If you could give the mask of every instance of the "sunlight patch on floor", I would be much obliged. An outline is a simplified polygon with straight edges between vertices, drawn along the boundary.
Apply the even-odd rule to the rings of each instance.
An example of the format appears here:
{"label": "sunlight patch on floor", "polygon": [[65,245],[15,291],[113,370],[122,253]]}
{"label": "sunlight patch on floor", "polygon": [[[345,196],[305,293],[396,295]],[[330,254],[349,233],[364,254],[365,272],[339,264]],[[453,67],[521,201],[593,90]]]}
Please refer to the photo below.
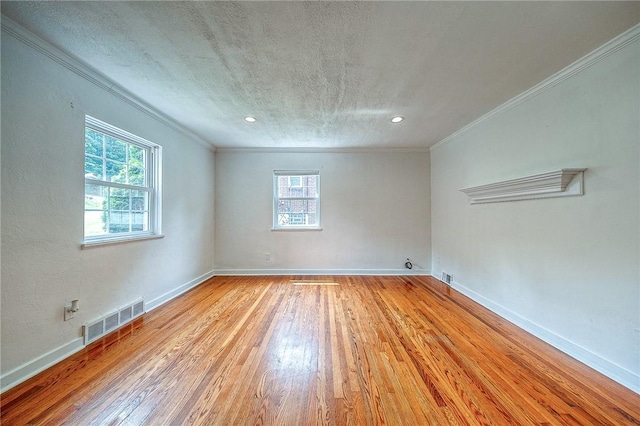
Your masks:
{"label": "sunlight patch on floor", "polygon": [[293,285],[298,286],[337,286],[341,284],[334,282],[323,281],[311,280],[292,280],[290,281]]}

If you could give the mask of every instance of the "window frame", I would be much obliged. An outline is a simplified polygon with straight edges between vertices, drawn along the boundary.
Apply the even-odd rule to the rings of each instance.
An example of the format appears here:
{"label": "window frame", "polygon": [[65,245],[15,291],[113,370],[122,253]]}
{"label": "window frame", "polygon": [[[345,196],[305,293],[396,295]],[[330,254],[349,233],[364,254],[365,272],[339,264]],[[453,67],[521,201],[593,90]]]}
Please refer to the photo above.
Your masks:
{"label": "window frame", "polygon": [[[162,198],[161,184],[162,180],[161,168],[162,162],[162,147],[145,139],[90,116],[86,114],[84,130],[85,146],[84,150],[85,166],[85,203],[87,195],[87,185],[94,185],[109,189],[120,189],[145,192],[147,196],[148,214],[148,229],[141,231],[118,232],[87,236],[86,221],[86,211],[112,211],[108,210],[88,209],[85,204],[83,218],[83,248],[92,246],[158,238],[162,238],[161,222],[162,214],[161,210]],[[127,144],[127,150],[131,145],[140,148],[146,153],[144,166],[145,172],[145,182],[141,185],[126,183],[113,182],[86,176],[86,159],[88,155],[86,145],[86,130],[90,130],[114,138]]]}
{"label": "window frame", "polygon": [[[277,231],[315,230],[322,230],[321,225],[321,182],[319,170],[273,170],[273,200],[272,213],[273,217],[272,230]],[[313,200],[316,204],[316,224],[312,225],[283,225],[278,222],[278,206],[280,200],[308,201]],[[306,176],[316,176],[316,193],[314,197],[279,197],[279,186],[278,177],[286,176],[289,183],[291,182],[291,177]],[[288,186],[294,188],[302,188],[302,181],[300,186]]]}

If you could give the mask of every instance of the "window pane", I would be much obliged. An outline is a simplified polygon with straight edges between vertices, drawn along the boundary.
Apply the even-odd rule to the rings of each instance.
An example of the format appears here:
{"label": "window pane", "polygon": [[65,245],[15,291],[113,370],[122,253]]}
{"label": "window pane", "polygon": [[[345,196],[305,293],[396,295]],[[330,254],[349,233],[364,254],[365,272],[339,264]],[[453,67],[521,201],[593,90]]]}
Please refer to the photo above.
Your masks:
{"label": "window pane", "polygon": [[278,225],[317,225],[317,202],[314,200],[279,200],[277,212],[278,216]]}
{"label": "window pane", "polygon": [[84,230],[86,236],[92,236],[103,235],[105,234],[107,213],[103,211],[85,211]]}
{"label": "window pane", "polygon": [[279,186],[278,189],[278,198],[286,198],[290,197],[290,188],[287,186]]}
{"label": "window pane", "polygon": [[317,176],[315,175],[304,176],[304,182],[303,187],[304,193],[303,197],[317,197]]}
{"label": "window pane", "polygon": [[293,187],[298,187],[302,186],[302,178],[299,176],[290,176],[290,186]]}
{"label": "window pane", "polygon": [[142,148],[135,145],[130,145],[130,153],[129,155],[130,165],[137,165],[143,168],[145,164],[144,157],[145,150]]}
{"label": "window pane", "polygon": [[317,197],[317,175],[305,175],[301,176],[278,176],[278,198],[313,198]]}
{"label": "window pane", "polygon": [[278,176],[278,195],[277,193],[278,198],[286,198],[291,197],[290,182],[289,177],[287,176]]}
{"label": "window pane", "polygon": [[303,187],[299,186],[301,187],[295,187],[289,188],[289,196],[292,197],[304,197],[304,191]]}
{"label": "window pane", "polygon": [[106,158],[108,159],[115,160],[119,162],[126,163],[127,159],[127,143],[121,141],[109,136],[106,136]]}
{"label": "window pane", "polygon": [[107,188],[100,185],[85,184],[85,209],[100,210],[106,209]]}
{"label": "window pane", "polygon": [[129,211],[131,209],[130,202],[130,196],[131,190],[126,189],[114,188],[110,188],[109,205],[109,210]]}
{"label": "window pane", "polygon": [[279,200],[278,211],[279,213],[292,212],[296,213],[301,212],[316,212],[316,200]]}
{"label": "window pane", "polygon": [[139,213],[132,213],[132,231],[148,231],[148,212],[141,212]]}
{"label": "window pane", "polygon": [[106,162],[106,181],[111,182],[126,183],[127,179],[126,172],[127,174],[126,165],[123,163],[116,162],[108,160]]}
{"label": "window pane", "polygon": [[146,186],[145,181],[145,170],[146,169],[134,166],[129,168],[129,184],[133,185],[142,186]]}
{"label": "window pane", "polygon": [[85,154],[101,157],[103,156],[103,139],[101,134],[94,131],[90,129],[85,129]]}
{"label": "window pane", "polygon": [[97,236],[107,234],[149,231],[149,215],[148,206],[149,194],[145,191],[135,191],[119,188],[109,188],[101,185],[85,184],[85,236]]}
{"label": "window pane", "polygon": [[95,179],[104,180],[103,171],[103,162],[102,158],[100,158],[85,156],[85,177],[93,178]]}
{"label": "window pane", "polygon": [[109,211],[109,233],[115,233],[130,232],[130,212],[113,211]]}
{"label": "window pane", "polygon": [[148,209],[148,196],[147,192],[143,191],[132,191],[131,206],[131,210],[136,211],[143,211]]}

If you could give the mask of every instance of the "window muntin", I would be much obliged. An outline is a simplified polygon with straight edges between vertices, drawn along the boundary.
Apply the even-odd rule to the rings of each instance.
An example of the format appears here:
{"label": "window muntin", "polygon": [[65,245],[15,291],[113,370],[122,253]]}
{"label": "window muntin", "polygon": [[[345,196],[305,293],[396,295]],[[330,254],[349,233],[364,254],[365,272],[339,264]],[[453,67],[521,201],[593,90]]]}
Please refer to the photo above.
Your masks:
{"label": "window muntin", "polygon": [[85,193],[84,242],[87,244],[145,238],[160,235],[160,163],[161,147],[148,141],[103,122],[92,117],[86,116],[85,123]]}
{"label": "window muntin", "polygon": [[273,223],[274,229],[320,229],[320,176],[318,171],[274,171],[274,200]]}

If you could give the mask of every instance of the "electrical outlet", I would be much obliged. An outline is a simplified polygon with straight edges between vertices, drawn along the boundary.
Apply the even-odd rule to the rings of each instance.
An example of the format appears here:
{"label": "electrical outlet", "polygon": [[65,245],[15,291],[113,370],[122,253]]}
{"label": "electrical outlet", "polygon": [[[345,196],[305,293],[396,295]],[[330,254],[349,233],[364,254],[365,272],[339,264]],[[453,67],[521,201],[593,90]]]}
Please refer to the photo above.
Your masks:
{"label": "electrical outlet", "polygon": [[270,253],[266,252],[268,253],[265,253],[265,261],[268,262],[272,259],[271,258]]}
{"label": "electrical outlet", "polygon": [[75,317],[75,314],[76,312],[72,310],[72,308],[71,304],[64,306],[64,321],[67,321]]}
{"label": "electrical outlet", "polygon": [[79,309],[79,303],[78,299],[73,299],[69,304],[65,305],[64,310],[64,321],[67,321],[71,319],[75,316],[75,314]]}

